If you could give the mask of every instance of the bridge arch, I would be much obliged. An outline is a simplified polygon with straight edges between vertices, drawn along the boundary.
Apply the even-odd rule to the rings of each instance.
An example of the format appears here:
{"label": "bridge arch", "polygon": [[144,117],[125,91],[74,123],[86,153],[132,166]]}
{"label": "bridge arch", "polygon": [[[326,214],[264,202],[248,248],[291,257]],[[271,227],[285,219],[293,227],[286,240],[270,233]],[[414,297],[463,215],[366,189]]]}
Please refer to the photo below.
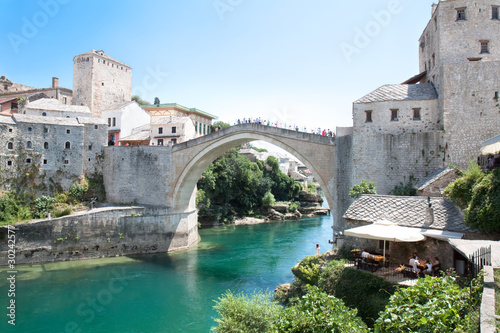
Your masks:
{"label": "bridge arch", "polygon": [[260,140],[268,142],[281,148],[295,156],[310,169],[322,187],[329,206],[333,208],[333,203],[331,191],[333,178],[334,138],[324,137],[316,135],[259,125],[253,124],[244,124],[231,127],[195,140],[186,142],[173,147],[173,164],[180,164],[175,169],[179,171],[172,181],[173,196],[172,201],[174,211],[187,213],[195,210],[196,185],[202,174],[211,163],[228,150],[244,143]]}

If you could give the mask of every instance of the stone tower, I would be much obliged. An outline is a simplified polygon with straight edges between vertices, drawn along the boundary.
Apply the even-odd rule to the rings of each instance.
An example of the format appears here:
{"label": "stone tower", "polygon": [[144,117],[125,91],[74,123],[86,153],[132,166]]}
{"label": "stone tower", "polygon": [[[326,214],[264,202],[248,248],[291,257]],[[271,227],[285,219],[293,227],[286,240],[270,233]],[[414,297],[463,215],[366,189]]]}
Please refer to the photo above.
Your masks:
{"label": "stone tower", "polygon": [[109,56],[102,51],[91,50],[91,51],[78,55],[74,57],[73,100],[73,104],[78,105],[87,105],[95,117],[101,117],[101,111],[114,104],[131,101],[131,82],[132,68],[129,66]]}
{"label": "stone tower", "polygon": [[499,3],[487,0],[446,0],[432,6],[431,18],[419,40],[419,62],[420,72],[424,74],[421,83],[433,83],[437,91],[439,102],[439,126],[444,132],[444,146],[447,151],[447,162],[465,166],[469,160],[476,160],[482,141],[499,134],[500,122],[500,106],[499,102],[500,80],[500,22]]}

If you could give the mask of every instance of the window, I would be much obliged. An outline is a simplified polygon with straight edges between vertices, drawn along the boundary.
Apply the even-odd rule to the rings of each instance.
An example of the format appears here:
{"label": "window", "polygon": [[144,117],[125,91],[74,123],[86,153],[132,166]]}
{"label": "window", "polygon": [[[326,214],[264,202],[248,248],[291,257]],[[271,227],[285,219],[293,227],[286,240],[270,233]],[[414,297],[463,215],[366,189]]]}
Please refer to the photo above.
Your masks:
{"label": "window", "polygon": [[9,128],[9,132],[11,133],[13,131],[12,128]]}
{"label": "window", "polygon": [[436,66],[435,65],[435,54],[432,54],[432,67]]}
{"label": "window", "polygon": [[157,145],[159,146],[163,146],[164,141],[162,140],[164,139],[158,139]]}
{"label": "window", "polygon": [[383,242],[385,241],[383,240],[379,240],[379,249],[383,250],[384,246],[384,242],[385,243],[385,250],[388,251],[389,251],[390,247],[390,243],[389,241]]}
{"label": "window", "polygon": [[104,86],[104,82],[102,82],[102,86]]}
{"label": "window", "polygon": [[27,131],[28,129],[28,132],[32,132],[32,127],[28,127]]}
{"label": "window", "polygon": [[108,127],[111,127],[111,118],[108,118]]}
{"label": "window", "polygon": [[174,125],[172,128],[172,134],[175,134],[176,132],[176,128]]}
{"label": "window", "polygon": [[437,29],[437,15],[436,17],[435,15],[434,20],[435,32]]}
{"label": "window", "polygon": [[48,133],[49,131],[48,127],[44,127],[44,133]]}
{"label": "window", "polygon": [[68,165],[69,164],[69,160],[67,159],[65,159],[64,162],[65,165]]}
{"label": "window", "polygon": [[422,109],[418,108],[414,108],[413,111],[413,120],[421,120],[420,111]]}
{"label": "window", "polygon": [[18,107],[18,103],[16,103],[12,102],[11,105],[11,109],[14,109],[12,110],[16,109],[17,111]]}
{"label": "window", "polygon": [[391,109],[391,121],[398,121],[398,109]]}
{"label": "window", "polygon": [[65,97],[63,98],[64,104],[67,104],[67,97]]}
{"label": "window", "polygon": [[44,142],[44,149],[49,149],[49,143],[48,142]]}
{"label": "window", "polygon": [[368,110],[366,111],[365,112],[365,122],[372,122],[372,110]]}
{"label": "window", "polygon": [[47,165],[48,164],[48,160],[46,159],[44,159],[43,162],[44,165]]}
{"label": "window", "polygon": [[26,164],[31,164],[32,161],[31,158],[27,158],[26,160]]}
{"label": "window", "polygon": [[66,142],[65,145],[65,149],[71,149],[71,143],[70,142]]}
{"label": "window", "polygon": [[484,41],[480,41],[481,48],[480,52],[481,54],[485,54],[489,53],[489,41],[483,40]]}
{"label": "window", "polygon": [[94,125],[94,129],[98,130],[96,129],[98,129],[98,125]]}
{"label": "window", "polygon": [[206,126],[207,125],[203,124],[203,133],[205,136],[206,132]]}
{"label": "window", "polygon": [[12,166],[12,161],[10,160],[7,161],[7,166]]}
{"label": "window", "polygon": [[13,142],[8,142],[7,148],[10,150],[11,150],[15,147],[13,147]]}
{"label": "window", "polygon": [[176,140],[175,138],[170,141],[174,144],[178,143],[177,142],[177,138]]}
{"label": "window", "polygon": [[89,145],[88,148],[89,151],[93,150],[92,149],[92,145]]}
{"label": "window", "polygon": [[163,129],[164,128],[160,127],[158,129],[158,134],[163,134]]}
{"label": "window", "polygon": [[497,20],[499,19],[499,13],[498,11],[499,7],[497,6],[492,6],[492,19]]}
{"label": "window", "polygon": [[66,134],[70,134],[71,132],[71,130],[70,129],[66,129]]}
{"label": "window", "polygon": [[198,133],[198,122],[195,122],[195,132]]}
{"label": "window", "polygon": [[117,126],[116,125],[116,119],[117,118],[113,117],[113,127]]}
{"label": "window", "polygon": [[26,146],[27,149],[32,149],[32,142],[31,141],[27,141]]}
{"label": "window", "polygon": [[457,21],[462,20],[466,20],[466,15],[465,11],[466,9],[465,7],[463,8],[459,8],[455,9],[457,10],[457,17],[456,19]]}

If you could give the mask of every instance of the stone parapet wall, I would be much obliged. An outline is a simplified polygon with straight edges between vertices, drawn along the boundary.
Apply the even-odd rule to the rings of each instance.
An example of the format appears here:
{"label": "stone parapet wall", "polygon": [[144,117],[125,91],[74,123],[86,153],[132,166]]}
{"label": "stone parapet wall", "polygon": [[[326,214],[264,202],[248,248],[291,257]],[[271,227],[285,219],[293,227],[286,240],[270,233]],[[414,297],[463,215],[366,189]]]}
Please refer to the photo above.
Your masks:
{"label": "stone parapet wall", "polygon": [[[14,225],[16,238],[16,264],[23,264],[41,262],[115,256],[134,254],[165,252],[186,249],[198,241],[197,212],[182,214],[172,214],[168,207],[122,207],[118,208],[102,208],[56,219],[36,221],[28,223],[22,223]],[[0,262],[7,263],[8,248],[7,235],[7,227],[1,227],[0,232]]]}

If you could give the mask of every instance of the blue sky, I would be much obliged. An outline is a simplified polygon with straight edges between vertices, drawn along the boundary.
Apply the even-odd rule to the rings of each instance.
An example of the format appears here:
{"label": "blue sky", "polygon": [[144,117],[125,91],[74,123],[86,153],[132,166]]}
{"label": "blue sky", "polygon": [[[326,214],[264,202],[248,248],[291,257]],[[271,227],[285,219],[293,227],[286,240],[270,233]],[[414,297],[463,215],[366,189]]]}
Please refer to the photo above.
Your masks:
{"label": "blue sky", "polygon": [[132,92],[151,102],[158,96],[163,104],[173,102],[189,107],[195,107],[218,116],[220,120],[231,122],[244,117],[259,117],[303,126],[329,128],[352,125],[352,102],[383,84],[400,83],[418,73],[418,39],[430,17],[432,0],[370,0],[348,1],[318,0],[165,0],[120,1],[88,0],[0,0],[0,21],[1,41],[0,73],[15,82],[37,87],[49,87],[53,76],[60,77],[60,86],[72,88],[74,56],[92,49],[101,50],[133,68]]}

